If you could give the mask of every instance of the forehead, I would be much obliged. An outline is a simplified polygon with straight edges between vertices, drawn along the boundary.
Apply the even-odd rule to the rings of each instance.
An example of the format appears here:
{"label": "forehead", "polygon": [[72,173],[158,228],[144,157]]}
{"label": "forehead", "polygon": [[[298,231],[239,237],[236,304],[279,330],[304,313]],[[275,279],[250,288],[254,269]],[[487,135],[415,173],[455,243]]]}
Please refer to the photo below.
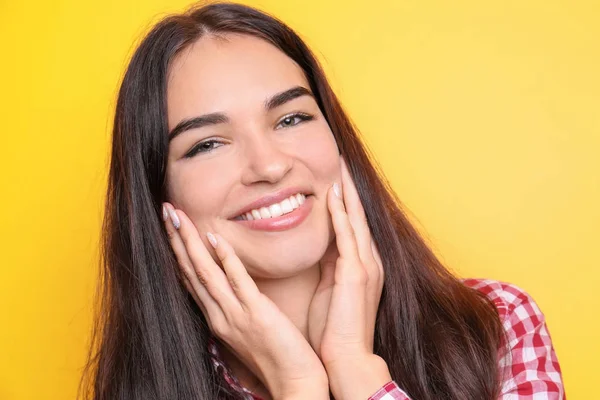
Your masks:
{"label": "forehead", "polygon": [[249,111],[247,107],[262,107],[264,100],[275,94],[297,85],[310,88],[302,70],[294,61],[274,46],[263,40],[248,35],[229,35],[222,37],[207,36],[201,38],[184,50],[173,60],[169,73],[167,91],[169,125],[170,129],[181,119],[212,112],[236,113],[238,111]]}

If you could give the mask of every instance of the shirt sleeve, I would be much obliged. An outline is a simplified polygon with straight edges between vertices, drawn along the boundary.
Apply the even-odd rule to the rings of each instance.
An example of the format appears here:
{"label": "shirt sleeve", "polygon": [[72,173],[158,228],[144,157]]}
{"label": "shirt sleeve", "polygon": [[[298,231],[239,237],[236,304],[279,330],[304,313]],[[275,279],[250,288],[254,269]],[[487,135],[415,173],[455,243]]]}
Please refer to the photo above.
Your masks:
{"label": "shirt sleeve", "polygon": [[525,292],[514,285],[502,284],[502,292],[501,296],[506,302],[506,316],[504,320],[504,326],[509,350],[500,362],[503,379],[500,400],[562,400],[566,399],[560,368],[545,321],[545,317],[533,299]]}
{"label": "shirt sleeve", "polygon": [[390,382],[386,384],[381,388],[374,394],[370,396],[368,400],[411,400],[405,392],[401,390],[398,386],[394,381],[390,381]]}
{"label": "shirt sleeve", "polygon": [[[509,351],[503,357],[500,362],[500,370],[503,375],[501,392],[498,400],[566,400],[565,391],[560,368],[545,321],[545,317],[536,303],[526,292],[514,285],[490,280],[471,279],[464,282],[469,286],[482,292],[492,300],[498,309],[502,319]],[[411,400],[409,396],[392,380],[377,391],[367,400]]]}

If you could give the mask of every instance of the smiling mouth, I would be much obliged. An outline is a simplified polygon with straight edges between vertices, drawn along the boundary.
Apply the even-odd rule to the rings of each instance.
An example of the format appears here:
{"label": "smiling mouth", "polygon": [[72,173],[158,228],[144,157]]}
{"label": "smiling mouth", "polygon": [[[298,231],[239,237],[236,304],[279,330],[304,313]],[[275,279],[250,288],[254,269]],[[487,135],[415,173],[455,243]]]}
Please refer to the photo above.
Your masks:
{"label": "smiling mouth", "polygon": [[252,210],[234,218],[234,220],[242,220],[247,221],[276,218],[292,212],[301,206],[305,202],[307,195],[300,193],[298,193],[287,198],[277,203],[271,204],[271,205]]}

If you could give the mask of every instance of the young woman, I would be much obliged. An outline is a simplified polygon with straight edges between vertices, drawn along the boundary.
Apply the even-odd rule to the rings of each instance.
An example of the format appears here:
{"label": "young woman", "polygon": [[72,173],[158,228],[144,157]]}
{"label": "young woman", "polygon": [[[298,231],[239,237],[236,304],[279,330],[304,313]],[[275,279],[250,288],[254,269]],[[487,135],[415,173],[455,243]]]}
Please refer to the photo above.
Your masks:
{"label": "young woman", "polygon": [[319,64],[301,39],[281,22],[257,10],[237,4],[216,3],[166,18],[152,29],[133,56],[123,80],[117,103],[104,230],[103,302],[89,369],[90,397],[100,400],[197,399],[452,399],[564,399],[559,367],[542,314],[531,298],[513,285],[487,280],[458,280],[439,262],[404,215],[395,196],[371,162],[356,131],[330,87]]}

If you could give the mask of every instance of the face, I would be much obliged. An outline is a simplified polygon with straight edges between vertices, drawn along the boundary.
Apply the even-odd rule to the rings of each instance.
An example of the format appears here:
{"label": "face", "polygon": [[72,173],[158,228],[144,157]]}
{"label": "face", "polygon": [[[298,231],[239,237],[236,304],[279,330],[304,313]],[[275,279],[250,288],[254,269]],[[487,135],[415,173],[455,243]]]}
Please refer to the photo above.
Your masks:
{"label": "face", "polygon": [[340,182],[340,161],[338,149],[331,131],[315,100],[302,70],[296,63],[271,44],[253,37],[241,35],[229,35],[225,38],[203,37],[184,51],[173,61],[168,79],[167,102],[170,138],[167,172],[167,200],[186,213],[195,225],[206,245],[206,232],[217,232],[231,244],[251,275],[256,278],[281,278],[291,276],[317,263],[334,237],[325,195],[333,182]]}

